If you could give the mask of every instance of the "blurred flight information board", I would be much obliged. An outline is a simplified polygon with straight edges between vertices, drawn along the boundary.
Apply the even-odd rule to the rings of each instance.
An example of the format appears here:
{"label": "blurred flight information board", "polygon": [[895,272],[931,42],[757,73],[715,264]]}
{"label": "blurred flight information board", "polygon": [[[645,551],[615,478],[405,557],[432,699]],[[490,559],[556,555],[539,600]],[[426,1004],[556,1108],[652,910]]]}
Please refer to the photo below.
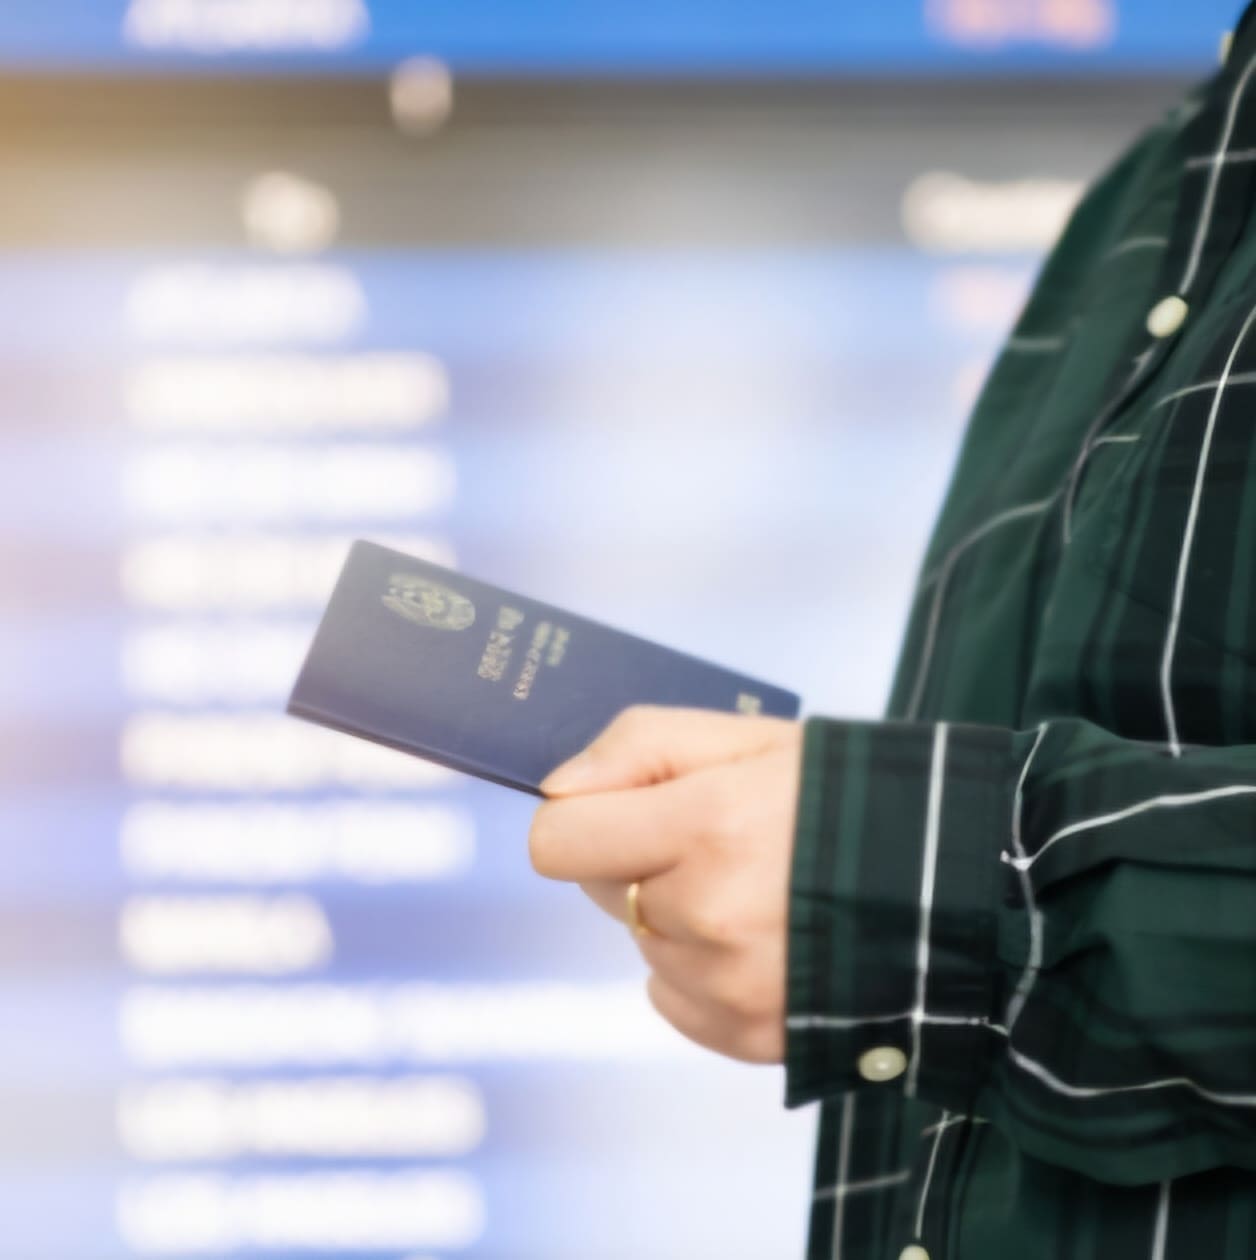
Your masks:
{"label": "blurred flight information board", "polygon": [[390,68],[408,56],[443,58],[457,72],[497,75],[542,73],[765,74],[1022,71],[1069,72],[1202,71],[1214,64],[1219,37],[1242,9],[1235,0],[953,0],[537,0],[157,0],[6,0],[0,11],[0,64],[58,69],[97,68],[308,70],[357,72]]}
{"label": "blurred flight information board", "polygon": [[0,254],[0,544],[6,575],[0,599],[0,893],[0,1255],[22,1260],[116,1260],[137,1256],[364,1256],[403,1260],[750,1260],[799,1254],[810,1193],[812,1115],[783,1112],[781,1070],[736,1065],[690,1046],[649,1010],[641,962],[627,934],[572,889],[534,876],[525,849],[533,801],[283,717],[283,701],[349,538],[372,536],[802,691],[809,711],[873,715],[882,702],[917,560],[976,381],[1028,282],[1028,262],[963,263],[892,249],[362,252],[291,262],[244,254]]}

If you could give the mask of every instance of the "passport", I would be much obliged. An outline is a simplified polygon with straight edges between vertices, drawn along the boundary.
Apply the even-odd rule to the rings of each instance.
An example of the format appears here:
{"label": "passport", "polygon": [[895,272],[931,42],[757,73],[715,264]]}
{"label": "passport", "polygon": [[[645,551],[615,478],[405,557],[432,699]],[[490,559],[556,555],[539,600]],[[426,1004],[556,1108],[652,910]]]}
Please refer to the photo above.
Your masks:
{"label": "passport", "polygon": [[539,783],[562,762],[583,749],[620,711],[634,704],[659,704],[795,718],[801,705],[797,694],[372,542],[354,542],[287,703],[289,714],[411,753],[456,770],[540,796]]}

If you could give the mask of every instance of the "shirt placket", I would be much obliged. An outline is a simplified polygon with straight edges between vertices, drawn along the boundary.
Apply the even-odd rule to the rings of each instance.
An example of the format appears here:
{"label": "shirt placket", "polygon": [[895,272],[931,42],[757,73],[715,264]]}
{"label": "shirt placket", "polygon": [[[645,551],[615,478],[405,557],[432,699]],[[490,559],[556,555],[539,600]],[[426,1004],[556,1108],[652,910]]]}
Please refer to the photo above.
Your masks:
{"label": "shirt placket", "polygon": [[1232,255],[1252,212],[1256,181],[1256,24],[1252,20],[1256,9],[1250,9],[1226,50],[1226,66],[1212,84],[1202,108],[1186,121],[1181,133],[1182,184],[1169,244],[1162,258],[1154,291],[1159,295],[1139,324],[1110,379],[1095,418],[1085,436],[1066,489],[1064,509],[1064,536],[1069,539],[1072,506],[1094,446],[1138,399],[1172,354],[1181,331],[1214,290],[1223,267]]}

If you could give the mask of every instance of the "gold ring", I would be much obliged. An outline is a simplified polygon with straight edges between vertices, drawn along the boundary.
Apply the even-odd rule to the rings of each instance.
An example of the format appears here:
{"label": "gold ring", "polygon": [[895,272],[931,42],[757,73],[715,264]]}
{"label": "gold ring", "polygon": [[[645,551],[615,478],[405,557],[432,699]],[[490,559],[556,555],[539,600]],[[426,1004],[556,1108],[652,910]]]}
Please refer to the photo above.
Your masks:
{"label": "gold ring", "polygon": [[642,936],[652,936],[657,934],[642,919],[639,903],[640,881],[635,881],[629,884],[626,894],[627,917],[628,925],[635,935]]}

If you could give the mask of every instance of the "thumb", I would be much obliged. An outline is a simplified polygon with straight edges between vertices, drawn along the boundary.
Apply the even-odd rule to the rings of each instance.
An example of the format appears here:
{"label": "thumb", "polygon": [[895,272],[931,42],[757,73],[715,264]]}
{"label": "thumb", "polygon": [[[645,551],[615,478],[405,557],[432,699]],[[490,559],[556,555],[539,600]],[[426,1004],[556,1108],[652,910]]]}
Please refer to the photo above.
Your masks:
{"label": "thumb", "polygon": [[659,783],[705,767],[765,752],[794,736],[798,723],[786,719],[728,713],[689,708],[637,704],[623,711],[581,752],[552,771],[539,785],[546,796],[560,796],[630,788]]}

